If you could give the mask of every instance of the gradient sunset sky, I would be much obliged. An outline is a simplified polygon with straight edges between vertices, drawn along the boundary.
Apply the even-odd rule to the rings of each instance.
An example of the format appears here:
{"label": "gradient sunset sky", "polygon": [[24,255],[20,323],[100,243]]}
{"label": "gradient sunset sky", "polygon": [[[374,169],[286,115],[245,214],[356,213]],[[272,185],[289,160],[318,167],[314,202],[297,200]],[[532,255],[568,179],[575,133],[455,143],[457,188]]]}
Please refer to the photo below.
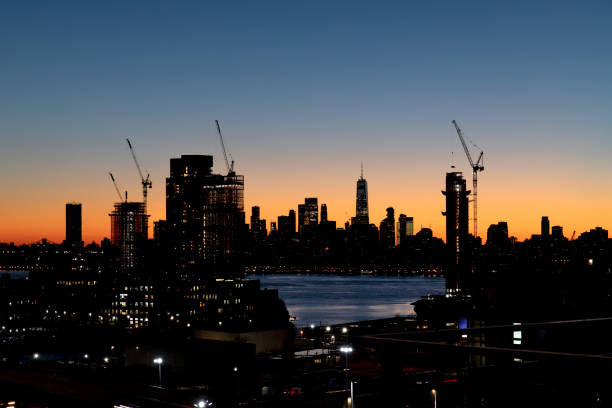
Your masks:
{"label": "gradient sunset sky", "polygon": [[145,1],[55,2],[3,1],[0,10],[0,242],[30,243],[45,237],[57,243],[64,239],[64,203],[74,201],[83,203],[83,233],[86,243],[111,235],[108,214],[117,198],[107,172],[112,171],[133,200],[141,198],[141,186],[124,138],[131,138],[141,161],[151,174],[150,212],[152,221],[165,217],[165,179],[169,174],[169,159],[184,154],[212,154],[217,172],[225,171],[213,120],[220,120],[237,172],[246,176],[245,206],[258,205],[269,222],[311,196],[328,205],[329,217],[341,225],[355,213],[355,185],[362,160],[369,186],[371,222],[380,223],[388,206],[415,218],[415,228],[428,227],[444,239],[443,197],[444,175],[453,163],[471,180],[471,172],[450,120],[456,119],[468,138],[485,150],[485,170],[479,177],[479,233],[483,236],[489,224],[507,220],[510,234],[522,239],[538,232],[540,216],[548,215],[552,225],[563,225],[566,236],[598,226],[612,229],[612,5],[610,1],[427,2],[293,1],[195,2]]}

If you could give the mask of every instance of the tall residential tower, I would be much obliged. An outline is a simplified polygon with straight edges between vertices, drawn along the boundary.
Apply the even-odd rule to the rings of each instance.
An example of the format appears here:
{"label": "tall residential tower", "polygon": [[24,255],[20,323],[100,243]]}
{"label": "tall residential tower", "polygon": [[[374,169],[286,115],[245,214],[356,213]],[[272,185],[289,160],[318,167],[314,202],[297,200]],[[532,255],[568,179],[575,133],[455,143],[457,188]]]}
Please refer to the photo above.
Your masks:
{"label": "tall residential tower", "polygon": [[148,237],[148,216],[145,212],[145,205],[141,202],[126,202],[121,202],[115,203],[113,212],[109,214],[111,221],[111,243],[118,249],[120,269],[124,272],[131,272],[143,266],[144,253]]}
{"label": "tall residential tower", "polygon": [[468,196],[471,192],[466,189],[466,182],[461,172],[451,172],[446,174],[446,188],[442,193],[446,198],[446,211],[442,214],[446,216],[446,226],[447,266],[446,287],[448,295],[453,295],[465,288],[469,274],[469,263],[467,259],[468,253]]}
{"label": "tall residential tower", "polygon": [[219,275],[231,273],[229,265],[235,261],[239,251],[239,238],[245,225],[244,200],[244,177],[231,172],[226,175],[212,174],[213,157],[206,155],[183,155],[170,159],[170,176],[166,180],[166,201],[167,225],[170,242],[170,253],[180,278],[194,278],[213,279]]}

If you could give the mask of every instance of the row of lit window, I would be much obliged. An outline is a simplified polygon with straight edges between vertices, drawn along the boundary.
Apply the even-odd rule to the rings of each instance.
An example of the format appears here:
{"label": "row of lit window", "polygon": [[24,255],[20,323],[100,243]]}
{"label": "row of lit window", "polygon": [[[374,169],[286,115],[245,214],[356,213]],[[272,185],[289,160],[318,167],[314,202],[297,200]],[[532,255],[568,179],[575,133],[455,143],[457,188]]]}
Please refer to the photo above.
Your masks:
{"label": "row of lit window", "polygon": [[148,311],[144,310],[145,311],[140,311],[137,309],[121,310],[123,309],[110,309],[111,314],[116,315],[124,315],[128,317],[128,319],[130,315],[148,315]]}
{"label": "row of lit window", "polygon": [[93,286],[97,284],[97,281],[67,281],[61,280],[63,281],[57,281],[57,285],[68,286]]}
{"label": "row of lit window", "polygon": [[18,305],[27,305],[31,304],[34,305],[38,303],[37,300],[18,300],[20,301],[10,302],[9,303],[8,302],[9,306],[13,306],[13,304]]}
{"label": "row of lit window", "polygon": [[112,306],[115,307],[120,307],[124,308],[128,307],[154,307],[154,303],[152,302],[133,302],[129,303],[129,306],[127,302],[123,301],[119,302],[112,302]]}
{"label": "row of lit window", "polygon": [[131,287],[125,286],[124,289],[126,291],[146,291],[153,290],[153,286],[139,286]]}

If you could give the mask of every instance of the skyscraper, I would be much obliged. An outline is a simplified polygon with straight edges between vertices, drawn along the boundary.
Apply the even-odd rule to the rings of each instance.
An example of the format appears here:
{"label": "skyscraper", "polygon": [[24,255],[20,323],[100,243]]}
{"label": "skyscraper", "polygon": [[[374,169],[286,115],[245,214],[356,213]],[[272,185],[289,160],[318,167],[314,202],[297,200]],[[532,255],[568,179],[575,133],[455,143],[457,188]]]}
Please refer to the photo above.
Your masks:
{"label": "skyscraper", "polygon": [[66,233],[65,240],[67,244],[77,246],[82,245],[82,205],[79,203],[66,203],[66,217],[65,221]]}
{"label": "skyscraper", "polygon": [[327,206],[326,204],[322,204],[321,207],[321,223],[327,222],[328,220],[327,210]]}
{"label": "skyscraper", "polygon": [[145,207],[143,202],[126,202],[115,203],[113,212],[109,214],[111,221],[111,243],[118,250],[120,267],[123,272],[131,272],[142,266],[145,248],[148,237],[148,216],[145,212]]}
{"label": "skyscraper", "polygon": [[406,220],[406,236],[414,236],[414,222],[413,217],[407,217]]}
{"label": "skyscraper", "polygon": [[304,209],[304,225],[316,226],[318,223],[318,198],[305,198]]}
{"label": "skyscraper", "polygon": [[[204,327],[235,331],[269,326],[277,318],[279,309],[288,316],[283,303],[278,301],[276,291],[259,291],[259,281],[242,279],[241,259],[248,230],[245,222],[244,201],[244,177],[231,171],[226,175],[212,173],[213,157],[206,155],[183,155],[170,160],[170,175],[166,180],[166,207],[170,257],[173,271],[167,274],[161,298],[164,302],[164,307],[171,312],[161,318],[173,323],[180,321],[194,327]],[[259,208],[255,207],[253,211],[253,220],[259,219]]]}
{"label": "skyscraper", "polygon": [[400,214],[397,224],[397,245],[402,245],[403,242],[405,242],[407,236],[411,236],[414,235],[413,228],[413,217],[408,217],[404,214]]}
{"label": "skyscraper", "polygon": [[357,182],[356,195],[356,215],[353,220],[353,223],[362,224],[369,224],[368,192],[367,183],[363,176],[363,164],[361,168],[361,173],[360,177]]}
{"label": "skyscraper", "polygon": [[219,274],[232,273],[228,265],[235,261],[239,251],[239,238],[245,225],[244,200],[244,177],[231,172],[227,175],[212,174],[213,157],[206,155],[183,155],[179,158],[171,158],[170,163],[170,176],[166,180],[166,205],[168,232],[170,239],[170,249],[177,271],[182,278],[192,278],[196,275],[201,278],[212,279]]}
{"label": "skyscraper", "polygon": [[304,198],[304,204],[298,205],[298,216],[300,240],[305,243],[309,243],[314,239],[318,223],[318,198]]}
{"label": "skyscraper", "polygon": [[543,216],[541,219],[541,234],[543,237],[551,235],[550,234],[550,224],[549,220],[547,216]]}
{"label": "skyscraper", "polygon": [[295,234],[296,230],[296,214],[294,210],[289,210],[289,216],[288,214],[290,226],[290,232],[292,235]]}
{"label": "skyscraper", "polygon": [[297,223],[298,234],[302,234],[304,224],[305,214],[305,204],[298,204],[297,221],[298,225]]}
{"label": "skyscraper", "polygon": [[553,239],[563,239],[563,227],[561,226],[553,226],[551,235]]}
{"label": "skyscraper", "polygon": [[290,210],[288,216],[278,216],[278,223],[277,223],[279,235],[281,239],[288,239],[292,238],[295,234],[296,230],[296,215],[294,210]]}
{"label": "skyscraper", "polygon": [[487,241],[486,246],[492,246],[503,247],[509,243],[508,234],[508,226],[507,222],[500,222],[497,224],[491,224],[487,231]]}
{"label": "skyscraper", "polygon": [[394,209],[390,206],[386,211],[386,218],[381,221],[379,233],[380,235],[380,241],[384,248],[391,248],[395,246],[395,224]]}
{"label": "skyscraper", "polygon": [[466,182],[461,172],[451,172],[446,174],[446,190],[441,193],[446,196],[446,211],[442,213],[446,218],[446,234],[447,260],[448,264],[446,280],[447,294],[453,295],[465,287],[466,281],[468,278],[468,272],[469,264],[467,258],[468,252],[467,248],[468,238],[468,196],[471,192],[466,190]]}
{"label": "skyscraper", "polygon": [[258,241],[262,241],[266,239],[267,235],[266,220],[260,218],[260,206],[252,206],[251,225],[250,224],[251,232],[252,236]]}
{"label": "skyscraper", "polygon": [[251,209],[251,229],[253,229],[254,225],[258,223],[260,219],[260,207],[258,206],[252,206]]}

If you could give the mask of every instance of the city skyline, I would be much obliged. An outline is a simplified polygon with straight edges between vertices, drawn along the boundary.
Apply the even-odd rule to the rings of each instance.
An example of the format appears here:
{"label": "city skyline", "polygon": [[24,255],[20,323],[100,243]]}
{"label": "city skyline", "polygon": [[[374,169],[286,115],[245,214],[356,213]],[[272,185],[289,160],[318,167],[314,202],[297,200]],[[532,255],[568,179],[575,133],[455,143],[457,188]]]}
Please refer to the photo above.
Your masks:
{"label": "city skyline", "polygon": [[225,172],[213,121],[219,118],[238,173],[245,175],[245,207],[260,206],[262,219],[272,221],[310,196],[328,205],[329,218],[341,225],[354,215],[354,186],[362,160],[368,185],[370,222],[379,225],[388,206],[415,219],[414,228],[431,227],[436,236],[444,237],[443,201],[439,193],[452,163],[469,181],[470,169],[450,121],[456,118],[467,136],[485,150],[485,171],[479,176],[479,232],[483,239],[488,225],[507,220],[510,234],[524,239],[539,231],[540,216],[547,215],[552,225],[563,225],[566,236],[600,226],[610,229],[612,222],[608,156],[612,146],[608,72],[612,71],[610,5],[599,1],[580,8],[569,4],[519,3],[505,9],[483,3],[467,10],[451,3],[441,7],[388,4],[376,8],[354,3],[348,15],[342,5],[286,5],[272,3],[233,10],[231,6],[188,4],[175,8],[115,4],[101,10],[95,6],[69,2],[35,7],[16,3],[3,6],[0,43],[6,51],[0,78],[5,97],[0,100],[0,182],[4,193],[0,205],[0,242],[32,243],[44,237],[59,243],[64,237],[64,203],[74,201],[83,203],[83,240],[88,243],[111,235],[107,216],[117,198],[106,172],[112,171],[131,200],[141,200],[140,181],[124,139],[131,139],[154,184],[149,197],[151,221],[165,218],[165,178],[169,175],[168,159],[183,154],[213,154],[216,172]]}
{"label": "city skyline", "polygon": [[[314,194],[302,194],[302,198],[291,204],[288,199],[282,199],[282,203],[276,202],[269,206],[248,199],[249,195],[248,181],[245,182],[245,209],[255,206],[260,207],[260,218],[267,220],[267,228],[271,222],[276,222],[277,217],[285,214],[290,210],[297,211],[299,203],[309,196],[315,197],[323,204],[327,204],[330,209],[328,218],[337,222],[339,229],[355,215],[355,191],[354,182],[361,179],[361,175],[351,183],[351,190],[349,198],[339,196],[338,191],[346,191],[345,187],[336,190],[331,199],[326,199]],[[485,208],[481,203],[479,210],[486,215],[479,217],[479,236],[486,242],[486,228],[490,225],[502,221],[509,223],[509,236],[514,236],[521,241],[539,233],[541,217],[547,214],[553,225],[563,226],[565,235],[569,238],[575,229],[576,235],[596,227],[602,227],[607,228],[607,224],[596,221],[602,217],[592,217],[594,224],[580,224],[586,226],[582,229],[575,228],[560,221],[560,219],[567,219],[554,208],[547,209],[542,206],[542,214],[531,213],[526,217],[520,217],[521,221],[527,218],[527,223],[523,229],[515,228],[511,219],[501,217],[495,218],[495,212]],[[97,191],[100,195],[110,195],[108,209],[105,209],[106,203],[94,203],[94,208],[101,209],[103,213],[88,214],[88,208],[83,204],[83,240],[85,244],[92,242],[99,242],[104,238],[110,238],[111,234],[108,218],[108,214],[117,202],[116,194],[106,194],[106,191]],[[49,222],[50,229],[28,231],[23,236],[31,236],[23,239],[0,236],[0,242],[13,242],[17,244],[28,244],[37,242],[44,238],[51,242],[61,242],[65,239],[64,206],[69,202],[61,202],[59,211],[49,210],[51,214],[58,213],[60,218]],[[391,205],[398,213],[405,213],[416,220],[414,229],[415,233],[422,228],[431,228],[435,236],[442,237],[446,242],[445,221],[443,215],[436,223],[427,223],[420,221],[424,219],[431,221],[434,217],[420,217],[420,214],[411,212],[409,208]],[[377,225],[386,217],[385,212],[389,205],[381,204],[381,200],[371,196],[370,198],[374,205],[370,205],[370,213],[375,215],[370,217],[370,223]],[[152,232],[153,222],[165,218],[165,201],[161,204],[149,202],[150,215],[149,228]],[[129,193],[128,198],[130,202],[142,202],[142,191],[135,186]],[[87,220],[98,220],[102,217],[102,224],[88,230]],[[443,199],[439,199],[440,210],[428,208],[428,213],[440,214],[444,207]],[[333,205],[349,201],[348,208],[343,211]],[[216,158],[214,168],[223,174],[224,170],[219,163],[220,159]],[[100,185],[101,190],[109,189],[113,192],[113,187],[110,181],[105,185]],[[151,214],[155,211],[162,211],[164,216],[155,218]],[[426,205],[417,201],[413,208],[423,209]],[[470,172],[463,171],[464,177],[470,179]],[[300,192],[293,191],[291,196],[300,197]],[[165,184],[163,180],[153,185],[162,185],[165,190]],[[481,202],[491,202],[485,197],[481,197]],[[454,171],[459,169],[448,167],[446,171]],[[472,212],[470,204],[469,218],[471,223]],[[468,180],[468,189],[471,189],[471,180]],[[439,194],[439,189],[433,189],[434,193]],[[150,189],[149,194],[155,197],[160,194],[152,194]],[[429,196],[432,191],[428,191],[425,196]],[[19,232],[12,237],[20,237]],[[122,190],[128,190],[121,184]],[[87,203],[87,198],[80,202]],[[366,173],[364,179],[369,180]],[[6,232],[4,227],[0,232]],[[275,212],[271,208],[279,209]],[[248,175],[244,178],[248,180]],[[472,229],[470,224],[470,234]],[[49,233],[44,231],[54,231]]]}

